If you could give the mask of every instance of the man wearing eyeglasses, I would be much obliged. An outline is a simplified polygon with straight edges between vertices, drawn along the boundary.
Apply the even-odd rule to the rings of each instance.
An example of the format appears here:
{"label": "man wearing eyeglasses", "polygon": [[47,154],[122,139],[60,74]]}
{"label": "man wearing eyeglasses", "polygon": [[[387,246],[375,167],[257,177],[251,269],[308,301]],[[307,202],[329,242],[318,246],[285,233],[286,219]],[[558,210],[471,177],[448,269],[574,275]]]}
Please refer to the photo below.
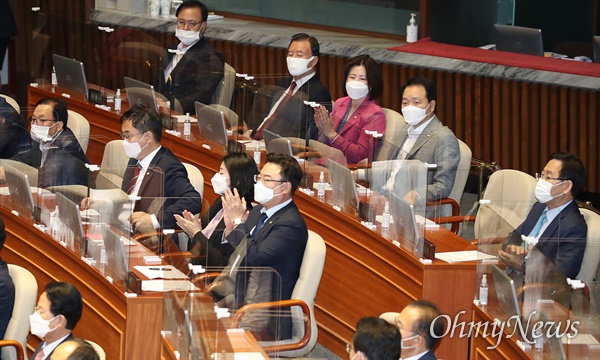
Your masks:
{"label": "man wearing eyeglasses", "polygon": [[38,169],[38,182],[40,187],[77,184],[82,185],[88,185],[88,172],[85,166],[88,160],[73,132],[67,127],[68,119],[68,113],[66,104],[62,99],[46,98],[38,102],[30,119],[31,123],[30,135],[33,142],[30,150],[15,156],[12,160],[20,161]]}
{"label": "man wearing eyeglasses", "polygon": [[565,277],[574,279],[579,273],[586,245],[587,233],[587,225],[584,218],[579,211],[575,198],[582,189],[585,178],[585,168],[581,160],[573,154],[567,153],[554,153],[540,174],[536,174],[538,181],[536,185],[535,194],[537,201],[533,206],[524,222],[512,233],[507,237],[499,254],[500,258],[506,265],[515,270],[524,272],[528,252],[527,248],[534,245],[527,244],[523,236],[536,242],[535,247],[548,259],[553,262]]}
{"label": "man wearing eyeglasses", "polygon": [[[176,12],[177,19],[175,36],[180,40],[179,44],[170,46],[167,52],[162,58],[161,70],[158,75],[156,82],[157,90],[171,102],[171,108],[175,110],[176,99],[180,102],[184,113],[195,113],[194,101],[198,101],[205,104],[210,104],[214,93],[223,76],[224,61],[221,54],[216,51],[203,37],[207,27],[208,9],[204,4],[196,0],[187,0],[180,5]],[[157,99],[160,106],[168,107],[164,101]]]}
{"label": "man wearing eyeglasses", "polygon": [[[261,204],[254,207],[249,213],[246,209],[245,200],[234,190],[227,189],[223,197],[224,218],[226,227],[223,237],[236,249],[229,260],[229,266],[238,263],[243,268],[264,267],[272,269],[279,275],[271,278],[272,272],[266,270],[261,272],[245,271],[238,271],[235,279],[231,279],[235,284],[235,290],[226,287],[227,281],[222,281],[223,287],[217,287],[214,291],[218,300],[222,300],[221,305],[234,309],[250,303],[290,299],[298,277],[308,237],[307,226],[292,198],[304,174],[297,161],[289,155],[269,153],[266,162],[256,179],[254,187],[254,199]],[[266,330],[272,338],[287,339],[291,337],[291,319],[285,316],[279,317],[264,316],[268,322],[257,325],[262,330]]]}

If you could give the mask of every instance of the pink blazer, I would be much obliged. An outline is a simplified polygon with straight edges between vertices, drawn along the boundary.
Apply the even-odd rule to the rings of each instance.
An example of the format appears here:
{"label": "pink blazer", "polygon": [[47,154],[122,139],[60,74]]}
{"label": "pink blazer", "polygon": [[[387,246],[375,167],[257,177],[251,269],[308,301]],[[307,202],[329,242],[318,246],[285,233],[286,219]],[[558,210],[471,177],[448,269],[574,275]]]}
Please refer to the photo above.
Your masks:
{"label": "pink blazer", "polygon": [[[383,134],[386,128],[386,123],[385,116],[380,106],[377,105],[374,100],[366,99],[349,118],[344,127],[337,138],[330,142],[325,136],[321,135],[319,141],[336,148],[342,151],[346,157],[349,164],[353,164],[357,163],[361,160],[373,155],[368,153],[377,149],[380,144],[380,141],[374,142],[375,149],[370,149],[371,136],[366,134],[364,130],[374,131]],[[348,96],[336,100],[332,113],[334,122],[334,130],[338,127],[351,104],[352,99]]]}

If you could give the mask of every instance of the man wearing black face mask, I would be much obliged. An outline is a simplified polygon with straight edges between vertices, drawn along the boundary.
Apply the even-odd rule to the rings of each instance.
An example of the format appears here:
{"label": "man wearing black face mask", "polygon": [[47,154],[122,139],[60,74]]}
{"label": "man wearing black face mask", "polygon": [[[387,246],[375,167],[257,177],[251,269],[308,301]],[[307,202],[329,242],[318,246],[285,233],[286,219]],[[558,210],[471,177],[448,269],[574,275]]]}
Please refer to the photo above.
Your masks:
{"label": "man wearing black face mask", "polygon": [[535,195],[538,201],[533,206],[524,222],[506,238],[502,248],[499,252],[500,259],[511,268],[519,271],[523,271],[528,252],[527,247],[532,245],[526,244],[522,237],[523,235],[536,243],[535,247],[548,259],[553,262],[565,277],[574,279],[579,273],[585,250],[587,238],[587,225],[574,199],[582,189],[585,177],[585,168],[580,159],[569,153],[554,153],[540,175],[536,173],[538,180],[535,191]]}
{"label": "man wearing black face mask", "polygon": [[[180,5],[176,12],[177,19],[176,24],[176,36],[180,41],[179,45],[171,45],[162,58],[161,70],[155,82],[158,91],[170,101],[173,109],[175,99],[180,102],[184,113],[195,113],[194,101],[198,101],[205,104],[210,104],[216,88],[223,77],[224,67],[224,61],[221,54],[208,44],[204,36],[207,27],[208,9],[204,4],[196,0],[187,0]],[[157,99],[159,104],[164,107],[168,106],[164,101]]]}

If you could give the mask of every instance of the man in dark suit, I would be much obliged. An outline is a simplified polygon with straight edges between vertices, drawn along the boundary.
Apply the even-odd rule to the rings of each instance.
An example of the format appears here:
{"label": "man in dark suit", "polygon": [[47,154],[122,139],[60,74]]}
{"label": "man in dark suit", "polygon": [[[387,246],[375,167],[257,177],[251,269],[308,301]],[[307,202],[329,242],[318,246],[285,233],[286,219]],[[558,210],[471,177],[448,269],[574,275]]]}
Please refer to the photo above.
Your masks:
{"label": "man in dark suit", "polygon": [[130,159],[123,179],[122,190],[130,195],[142,197],[132,207],[122,212],[122,222],[130,222],[137,232],[149,232],[161,228],[175,228],[176,224],[174,214],[180,214],[185,210],[195,213],[199,213],[202,207],[200,194],[194,189],[189,180],[187,172],[184,166],[169,149],[161,146],[162,126],[158,112],[146,105],[135,105],[121,117],[123,144],[125,152]]}
{"label": "man in dark suit", "polygon": [[34,141],[29,151],[16,155],[12,159],[29,165],[38,168],[39,172],[38,178],[39,186],[44,187],[62,185],[71,185],[75,184],[88,185],[88,172],[85,166],[88,160],[74,134],[68,127],[68,115],[66,103],[62,99],[52,98],[41,99],[37,104],[31,118],[31,137]]}
{"label": "man in dark suit", "polygon": [[582,189],[585,178],[585,167],[579,158],[569,153],[554,153],[544,168],[541,174],[537,174],[538,180],[535,191],[535,195],[538,201],[533,206],[524,222],[506,238],[502,248],[499,252],[500,259],[511,268],[518,271],[524,272],[528,252],[527,247],[532,246],[524,241],[523,236],[527,237],[548,260],[552,261],[565,277],[574,279],[579,273],[586,245],[587,233],[587,225],[584,218],[579,211],[575,198]]}
{"label": "man in dark suit", "polygon": [[282,136],[317,139],[318,135],[318,130],[314,121],[314,111],[312,107],[304,104],[304,101],[309,101],[324,105],[331,111],[331,97],[329,92],[324,86],[316,74],[316,68],[319,58],[319,44],[317,39],[304,33],[300,33],[293,36],[288,47],[287,60],[288,71],[292,75],[292,79],[287,79],[282,83],[278,84],[282,90],[274,94],[273,103],[268,112],[248,125],[253,129],[252,137],[257,140],[263,139],[262,131],[266,129]]}
{"label": "man in dark suit", "polygon": [[5,98],[0,97],[0,158],[8,159],[20,153],[27,151],[31,146],[31,141],[28,130],[23,122],[22,122],[20,114],[7,102]]}
{"label": "man in dark suit", "polygon": [[401,333],[401,351],[402,359],[411,360],[437,360],[433,350],[440,340],[444,332],[444,323],[443,318],[438,318],[441,314],[436,305],[428,301],[422,300],[416,300],[405,307],[397,316],[396,323]]}
{"label": "man in dark suit", "polygon": [[[236,190],[227,189],[223,198],[226,228],[224,233],[227,240],[236,249],[230,258],[230,264],[241,264],[240,269],[235,277],[235,290],[228,288],[215,289],[218,298],[224,298],[224,305],[234,308],[238,308],[248,303],[290,299],[298,277],[308,237],[307,226],[292,198],[302,178],[303,172],[296,160],[288,155],[270,153],[256,181],[254,192],[254,199],[261,204],[247,212],[245,200],[240,198]],[[267,317],[268,321],[263,327],[273,338],[286,339],[291,337],[291,319],[287,317]],[[257,278],[265,275],[269,277],[271,268],[278,275],[266,280]],[[268,270],[252,272],[257,267],[269,268]]]}
{"label": "man in dark suit", "polygon": [[[156,86],[159,92],[165,96],[171,103],[171,108],[174,109],[175,99],[180,102],[184,113],[195,113],[194,101],[198,101],[205,104],[210,104],[214,93],[223,76],[224,70],[224,61],[221,54],[216,51],[206,40],[203,35],[207,27],[208,9],[201,1],[189,0],[183,2],[177,9],[176,35],[181,42],[177,45],[170,46],[167,53],[162,57],[162,65],[156,81]],[[159,101],[159,105],[166,107],[164,101]]]}
{"label": "man in dark suit", "polygon": [[397,360],[401,358],[401,336],[397,327],[380,318],[370,317],[366,317],[359,320],[357,324],[356,331],[353,337],[352,342],[348,344],[346,349],[349,354],[351,360]]}
{"label": "man in dark suit", "polygon": [[82,299],[78,290],[71,284],[63,282],[51,282],[46,285],[43,293],[41,294],[34,312],[30,317],[30,332],[34,335],[44,339],[32,355],[31,360],[41,360],[49,358],[57,346],[63,342],[73,338],[72,332],[81,317],[82,309]]}
{"label": "man in dark suit", "polygon": [[[15,298],[15,288],[11,277],[10,276],[7,263],[0,258],[0,304],[3,304],[0,307],[0,340],[4,339],[4,335],[12,314]],[[6,235],[4,223],[0,217],[0,254],[4,246]],[[0,360],[2,357],[0,353]]]}

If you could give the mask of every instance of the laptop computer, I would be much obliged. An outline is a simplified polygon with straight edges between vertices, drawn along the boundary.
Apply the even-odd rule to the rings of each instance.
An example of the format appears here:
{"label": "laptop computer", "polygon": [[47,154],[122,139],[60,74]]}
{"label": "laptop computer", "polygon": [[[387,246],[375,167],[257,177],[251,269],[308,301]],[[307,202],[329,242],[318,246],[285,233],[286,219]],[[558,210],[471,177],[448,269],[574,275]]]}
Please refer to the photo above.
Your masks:
{"label": "laptop computer", "polygon": [[33,214],[35,207],[31,188],[30,188],[28,176],[11,166],[5,165],[4,168],[9,192],[12,202],[25,209]]}
{"label": "laptop computer", "polygon": [[357,209],[358,207],[359,201],[357,189],[352,171],[347,167],[340,164],[328,158],[328,167],[331,183],[334,198],[343,202],[343,204],[352,208]]}
{"label": "laptop computer", "polygon": [[496,293],[499,304],[500,310],[509,318],[513,316],[521,317],[521,310],[517,298],[514,280],[509,277],[505,272],[496,265],[492,265],[492,271]]}
{"label": "laptop computer", "polygon": [[263,139],[265,143],[265,148],[268,154],[269,153],[285,154],[293,157],[293,152],[290,140],[284,138],[276,134],[271,131],[265,129],[263,132]]}
{"label": "laptop computer", "polygon": [[223,112],[197,101],[193,104],[195,104],[196,115],[198,120],[198,124],[201,137],[226,148],[228,143],[227,129]]}
{"label": "laptop computer", "polygon": [[124,82],[128,99],[130,106],[141,104],[147,104],[149,105],[158,111],[159,110],[156,98],[156,94],[153,86],[126,76],[124,78]]}
{"label": "laptop computer", "polygon": [[106,226],[104,236],[104,243],[108,265],[114,272],[117,275],[123,280],[127,279],[128,270],[129,268],[128,263],[129,263],[127,255],[120,236],[108,226]]}
{"label": "laptop computer", "polygon": [[83,94],[87,99],[88,93],[88,86],[85,74],[83,63],[79,61],[56,54],[52,54],[53,62],[56,74],[58,85],[60,87],[74,92]]}
{"label": "laptop computer", "polygon": [[505,25],[499,24],[495,24],[496,42],[496,50],[503,51],[540,56],[544,56],[542,36],[541,29],[537,29],[524,27]]}
{"label": "laptop computer", "polygon": [[409,242],[416,245],[419,239],[417,225],[415,216],[414,207],[406,201],[399,195],[395,193],[390,193],[390,210],[396,232],[399,235]]}
{"label": "laptop computer", "polygon": [[74,236],[73,240],[78,244],[83,254],[87,255],[86,241],[82,223],[82,220],[79,205],[72,201],[66,196],[57,192],[56,195],[56,199],[61,221],[72,231]]}

